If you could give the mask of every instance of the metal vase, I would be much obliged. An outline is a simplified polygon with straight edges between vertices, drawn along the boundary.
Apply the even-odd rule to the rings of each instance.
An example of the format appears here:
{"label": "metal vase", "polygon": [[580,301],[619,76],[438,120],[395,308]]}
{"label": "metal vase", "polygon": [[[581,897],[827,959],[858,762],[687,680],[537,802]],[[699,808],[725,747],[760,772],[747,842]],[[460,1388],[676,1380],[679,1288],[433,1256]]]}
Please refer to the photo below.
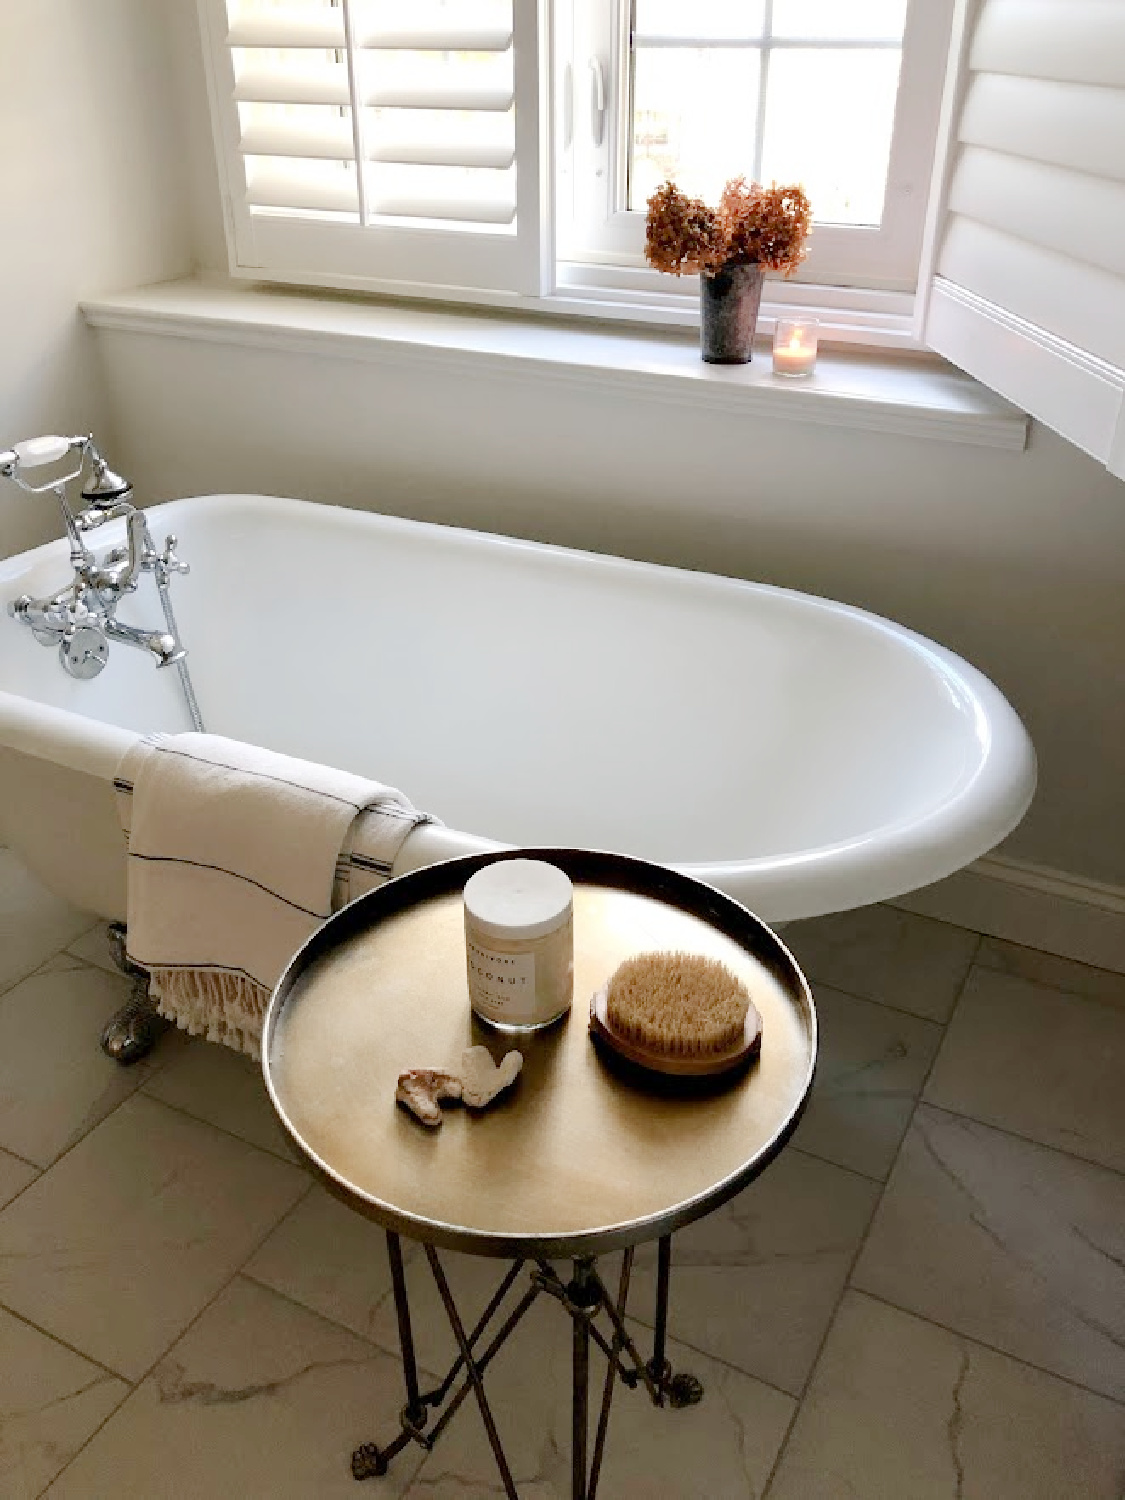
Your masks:
{"label": "metal vase", "polygon": [[700,275],[701,315],[701,352],[704,362],[720,364],[748,363],[752,357],[752,346],[758,320],[764,275],[763,268],[758,263],[734,263]]}

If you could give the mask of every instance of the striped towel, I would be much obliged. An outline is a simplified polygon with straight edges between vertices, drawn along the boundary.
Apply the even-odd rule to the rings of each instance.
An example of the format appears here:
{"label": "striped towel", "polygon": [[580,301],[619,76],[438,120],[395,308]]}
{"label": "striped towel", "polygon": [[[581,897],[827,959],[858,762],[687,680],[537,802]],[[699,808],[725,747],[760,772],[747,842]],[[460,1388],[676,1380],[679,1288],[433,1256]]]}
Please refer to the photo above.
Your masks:
{"label": "striped towel", "polygon": [[143,738],[125,753],[115,779],[120,817],[128,841],[127,944],[129,956],[151,974],[150,991],[161,1013],[188,1031],[257,1056],[268,997],[292,955],[333,910],[390,877],[395,856],[411,829],[428,820],[395,789],[337,770],[212,735],[187,733]]}

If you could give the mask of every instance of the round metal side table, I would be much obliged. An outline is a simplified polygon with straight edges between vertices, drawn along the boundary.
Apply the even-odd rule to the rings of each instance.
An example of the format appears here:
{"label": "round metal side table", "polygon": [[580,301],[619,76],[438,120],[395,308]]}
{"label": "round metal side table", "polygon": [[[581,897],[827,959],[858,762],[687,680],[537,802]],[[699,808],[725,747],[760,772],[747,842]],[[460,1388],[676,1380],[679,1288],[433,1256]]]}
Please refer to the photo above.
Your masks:
{"label": "round metal side table", "polygon": [[[273,995],[263,1035],[263,1071],[273,1104],[293,1140],[335,1193],[386,1230],[406,1390],[398,1436],[384,1446],[365,1443],[351,1457],[356,1479],[377,1475],[412,1441],[429,1450],[469,1394],[477,1401],[507,1496],[518,1497],[483,1384],[488,1364],[539,1296],[554,1298],[572,1320],[572,1500],[595,1500],[616,1379],[645,1389],[654,1404],[689,1405],[703,1393],[691,1376],[672,1374],[665,1356],[672,1233],[731,1198],[763,1170],[788,1141],[807,1099],[816,1060],[816,1017],[808,984],[779,938],[747,910],[710,886],[646,861],[592,851],[546,848],[458,859],[411,873],[357,900],[325,923],[294,958]],[[761,1053],[748,1070],[722,1079],[688,1083],[635,1072],[594,1046],[587,1031],[589,999],[626,956],[655,949],[689,951],[717,958],[743,978],[763,1019]],[[575,996],[571,1015],[548,1030],[512,1038],[480,1025],[468,1005],[461,891],[470,874],[497,857],[544,858],[564,869],[574,883]],[[483,1041],[497,1058],[516,1045],[526,1059],[518,1083],[482,1114],[450,1109],[440,1130],[427,1131],[393,1102],[398,1073],[419,1066],[457,1068],[463,1047]],[[460,1354],[434,1390],[420,1389],[401,1250],[400,1235],[421,1241]],[[509,1260],[509,1267],[482,1317],[467,1331],[450,1292],[438,1248]],[[646,1361],[624,1322],[634,1246],[659,1241],[653,1350]],[[588,1440],[591,1343],[606,1357],[602,1402],[592,1452]],[[624,1251],[615,1295],[601,1278],[598,1256]],[[501,1321],[501,1305],[526,1267],[528,1285]]]}

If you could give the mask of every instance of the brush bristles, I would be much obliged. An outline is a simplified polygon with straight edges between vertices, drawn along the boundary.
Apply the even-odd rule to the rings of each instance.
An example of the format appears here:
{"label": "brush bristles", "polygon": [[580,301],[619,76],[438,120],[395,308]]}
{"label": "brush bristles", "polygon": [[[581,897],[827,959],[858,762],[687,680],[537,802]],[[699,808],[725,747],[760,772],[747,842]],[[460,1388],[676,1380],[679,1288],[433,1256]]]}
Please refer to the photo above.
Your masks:
{"label": "brush bristles", "polygon": [[751,998],[742,983],[717,960],[684,953],[645,953],[622,962],[609,981],[607,996],[607,1018],[611,1027],[622,1036],[660,1053],[686,1056],[717,1053],[734,1046],[742,1036]]}

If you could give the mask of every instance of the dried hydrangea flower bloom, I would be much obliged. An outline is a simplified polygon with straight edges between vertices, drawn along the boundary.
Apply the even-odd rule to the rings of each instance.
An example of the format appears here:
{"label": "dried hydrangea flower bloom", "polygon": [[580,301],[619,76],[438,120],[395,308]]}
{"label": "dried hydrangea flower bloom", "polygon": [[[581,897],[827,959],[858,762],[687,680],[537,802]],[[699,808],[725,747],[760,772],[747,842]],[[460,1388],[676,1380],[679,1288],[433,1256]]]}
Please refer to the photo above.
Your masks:
{"label": "dried hydrangea flower bloom", "polygon": [[645,253],[647,261],[658,270],[677,275],[695,273],[720,265],[725,257],[724,240],[717,213],[698,199],[689,198],[669,182],[661,185],[648,200]]}
{"label": "dried hydrangea flower bloom", "polygon": [[807,196],[799,185],[764,187],[738,177],[728,182],[721,197],[718,216],[726,247],[726,260],[756,263],[773,270],[791,274],[804,258],[811,221],[811,210]]}

